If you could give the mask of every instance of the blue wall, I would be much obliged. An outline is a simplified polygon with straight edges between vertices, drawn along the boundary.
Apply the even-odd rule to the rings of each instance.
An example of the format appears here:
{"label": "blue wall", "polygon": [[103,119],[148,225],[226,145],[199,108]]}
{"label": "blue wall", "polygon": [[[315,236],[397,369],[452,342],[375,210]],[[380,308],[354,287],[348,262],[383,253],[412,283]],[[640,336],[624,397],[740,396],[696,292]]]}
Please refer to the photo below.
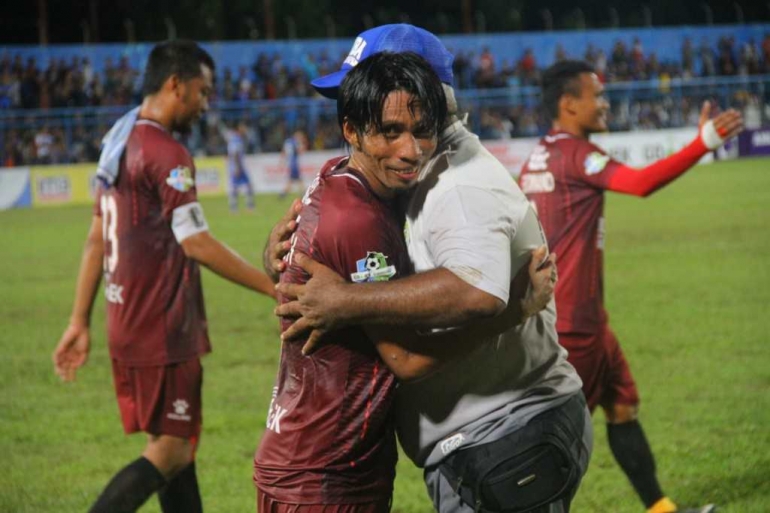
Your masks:
{"label": "blue wall", "polygon": [[[764,36],[770,33],[770,24],[730,25],[710,27],[689,27],[620,29],[469,35],[445,35],[440,38],[450,50],[474,51],[477,55],[483,47],[488,46],[500,66],[504,60],[514,62],[520,58],[525,48],[532,48],[539,66],[547,66],[553,62],[557,44],[561,44],[571,57],[581,59],[589,42],[599,49],[603,49],[608,56],[615,41],[624,40],[629,49],[636,36],[642,41],[645,55],[655,51],[660,61],[680,60],[682,43],[687,36],[697,48],[705,38],[714,49],[720,37],[733,36],[738,45],[751,40],[759,44]],[[235,72],[240,65],[250,67],[260,53],[280,54],[287,66],[300,66],[304,55],[325,51],[335,64],[349,49],[353,38],[328,40],[304,40],[263,42],[215,42],[202,44],[215,58],[219,71],[229,66]],[[114,43],[93,45],[11,46],[0,46],[0,58],[7,56],[12,58],[19,53],[26,62],[27,57],[35,57],[39,68],[46,68],[50,59],[66,59],[68,64],[73,56],[89,57],[95,71],[101,72],[106,58],[111,57],[114,62],[125,55],[134,69],[143,69],[148,54],[154,43],[142,43],[131,45]]]}

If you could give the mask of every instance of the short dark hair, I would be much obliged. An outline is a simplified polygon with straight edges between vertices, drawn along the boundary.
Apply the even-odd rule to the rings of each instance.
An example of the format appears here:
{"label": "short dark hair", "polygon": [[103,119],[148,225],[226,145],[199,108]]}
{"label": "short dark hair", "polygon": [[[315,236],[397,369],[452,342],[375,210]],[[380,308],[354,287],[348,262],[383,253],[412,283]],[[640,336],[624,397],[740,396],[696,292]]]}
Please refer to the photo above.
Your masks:
{"label": "short dark hair", "polygon": [[143,95],[149,95],[157,93],[170,76],[176,75],[183,81],[199,77],[201,73],[201,65],[207,66],[214,73],[215,65],[211,56],[196,43],[190,40],[174,40],[157,44],[150,53],[145,70],[143,84]]}
{"label": "short dark hair", "polygon": [[446,122],[447,116],[447,102],[441,81],[435,72],[424,58],[412,52],[397,53],[380,52],[363,60],[348,73],[340,86],[337,102],[338,123],[342,129],[346,119],[359,134],[367,132],[373,128],[382,132],[382,113],[384,104],[389,94],[395,91],[405,91],[413,96],[408,108],[413,112],[418,103],[422,114],[421,123],[430,134],[438,134]]}
{"label": "short dark hair", "polygon": [[584,73],[595,73],[594,68],[586,62],[575,60],[563,60],[551,66],[544,71],[542,78],[542,103],[549,118],[553,120],[558,118],[559,114],[559,101],[563,95],[568,94],[578,97],[581,95],[579,80],[579,76]]}

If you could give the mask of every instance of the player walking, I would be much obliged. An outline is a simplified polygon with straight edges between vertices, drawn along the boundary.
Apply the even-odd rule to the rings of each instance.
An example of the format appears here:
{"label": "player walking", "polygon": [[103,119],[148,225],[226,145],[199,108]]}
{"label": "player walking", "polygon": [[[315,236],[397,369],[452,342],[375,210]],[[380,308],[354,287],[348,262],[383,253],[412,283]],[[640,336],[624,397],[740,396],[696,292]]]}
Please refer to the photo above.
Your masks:
{"label": "player walking", "polygon": [[215,62],[195,42],[179,40],[157,45],[150,54],[144,78],[144,99],[141,107],[124,116],[111,131],[102,154],[99,175],[106,183],[99,191],[81,263],[70,322],[53,354],[56,373],[66,381],[74,379],[77,369],[86,363],[90,349],[90,317],[103,271],[107,304],[108,339],[117,399],[125,433],[147,432],[147,443],[141,456],[116,474],[91,508],[92,513],[134,512],[156,491],[164,513],[194,513],[202,510],[193,454],[201,431],[201,357],[211,351],[201,286],[199,262],[226,279],[271,296],[273,285],[267,276],[212,237],[195,191],[195,166],[187,150],[170,135],[175,131],[186,131],[207,108]]}

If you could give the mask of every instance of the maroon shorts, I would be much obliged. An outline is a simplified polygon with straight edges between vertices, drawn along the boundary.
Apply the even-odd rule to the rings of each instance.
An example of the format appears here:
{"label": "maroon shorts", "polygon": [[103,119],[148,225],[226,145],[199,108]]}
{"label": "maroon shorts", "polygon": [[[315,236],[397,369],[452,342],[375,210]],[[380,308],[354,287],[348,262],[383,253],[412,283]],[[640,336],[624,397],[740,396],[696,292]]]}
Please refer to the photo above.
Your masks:
{"label": "maroon shorts", "polygon": [[589,408],[592,412],[599,405],[606,408],[615,404],[636,405],[640,402],[636,385],[625,357],[615,336],[607,324],[604,324],[596,334],[572,333],[559,333],[559,343],[569,351],[568,360],[575,368],[583,382],[583,391]]}
{"label": "maroon shorts", "polygon": [[201,407],[202,367],[199,359],[163,366],[136,367],[126,366],[115,360],[112,361],[114,382],[124,430],[127,434],[141,431],[155,435],[168,435],[190,439],[196,442],[201,430],[202,420]]}
{"label": "maroon shorts", "polygon": [[257,489],[257,512],[260,513],[388,513],[390,510],[390,498],[380,500],[371,502],[340,504],[298,504],[278,501],[258,488]]}

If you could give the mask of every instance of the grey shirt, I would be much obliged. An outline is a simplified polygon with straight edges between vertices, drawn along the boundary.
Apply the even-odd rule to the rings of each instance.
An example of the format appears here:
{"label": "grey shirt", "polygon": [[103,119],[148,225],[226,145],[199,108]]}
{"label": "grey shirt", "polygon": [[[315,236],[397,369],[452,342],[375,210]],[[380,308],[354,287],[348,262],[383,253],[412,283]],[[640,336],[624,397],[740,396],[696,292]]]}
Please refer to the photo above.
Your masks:
{"label": "grey shirt", "polygon": [[[446,364],[438,371],[420,380],[399,385],[396,402],[397,427],[400,441],[407,455],[419,466],[432,466],[456,449],[493,441],[522,426],[534,415],[560,404],[581,389],[581,382],[574,369],[566,360],[566,351],[559,345],[555,327],[555,307],[553,300],[545,310],[502,335],[482,340],[469,340],[475,347],[467,357]],[[410,257],[418,273],[443,266],[467,282],[507,303],[511,279],[529,260],[531,251],[546,242],[536,214],[508,172],[481,144],[478,139],[458,121],[442,132],[436,154],[422,172],[408,207],[405,234]]]}

